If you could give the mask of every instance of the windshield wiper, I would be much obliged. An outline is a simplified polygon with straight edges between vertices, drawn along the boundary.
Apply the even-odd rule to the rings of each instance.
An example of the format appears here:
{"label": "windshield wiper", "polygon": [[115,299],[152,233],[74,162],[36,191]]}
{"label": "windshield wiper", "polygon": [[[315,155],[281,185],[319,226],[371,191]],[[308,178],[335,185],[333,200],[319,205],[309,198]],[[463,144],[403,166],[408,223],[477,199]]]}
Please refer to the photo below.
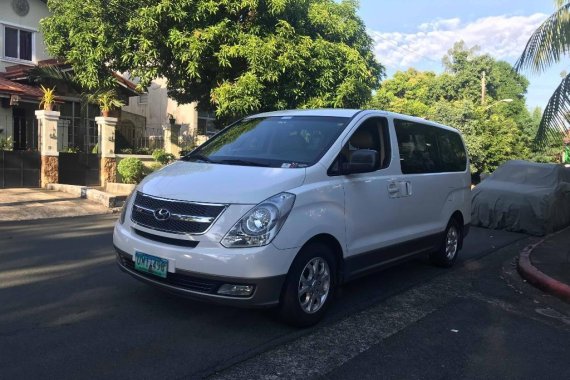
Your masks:
{"label": "windshield wiper", "polygon": [[201,154],[192,154],[183,157],[182,160],[187,161],[193,160],[196,161],[200,161],[208,163],[215,163],[215,161],[213,161],[206,156],[205,156]]}
{"label": "windshield wiper", "polygon": [[265,167],[269,167],[270,165],[257,162],[239,159],[224,159],[217,162],[224,164],[250,166]]}

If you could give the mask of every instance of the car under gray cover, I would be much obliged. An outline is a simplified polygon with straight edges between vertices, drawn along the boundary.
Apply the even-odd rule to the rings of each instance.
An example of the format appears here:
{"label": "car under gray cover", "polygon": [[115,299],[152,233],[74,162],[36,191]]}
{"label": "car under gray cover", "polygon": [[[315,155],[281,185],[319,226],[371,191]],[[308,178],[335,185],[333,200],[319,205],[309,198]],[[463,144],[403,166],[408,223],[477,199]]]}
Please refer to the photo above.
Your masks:
{"label": "car under gray cover", "polygon": [[570,169],[558,164],[546,164],[515,160],[501,165],[495,172],[472,190],[472,225],[495,229],[503,229],[515,232],[523,232],[538,236],[542,236],[562,228],[570,224]]}

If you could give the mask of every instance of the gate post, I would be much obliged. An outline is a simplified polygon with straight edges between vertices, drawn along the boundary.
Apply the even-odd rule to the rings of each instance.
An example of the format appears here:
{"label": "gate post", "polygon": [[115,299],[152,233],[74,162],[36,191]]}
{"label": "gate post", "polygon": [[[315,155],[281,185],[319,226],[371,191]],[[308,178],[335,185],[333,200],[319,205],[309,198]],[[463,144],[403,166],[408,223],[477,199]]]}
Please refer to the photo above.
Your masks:
{"label": "gate post", "polygon": [[100,181],[101,186],[105,186],[109,182],[116,182],[117,172],[117,166],[115,154],[115,135],[118,118],[101,116],[95,118],[98,126],[98,143],[100,162]]}
{"label": "gate post", "polygon": [[42,188],[47,186],[48,183],[58,183],[58,132],[57,128],[60,112],[55,111],[37,110],[35,114],[38,120],[39,126],[39,143],[41,159],[40,180],[40,185]]}
{"label": "gate post", "polygon": [[176,158],[180,158],[180,145],[179,140],[181,125],[179,124],[171,124],[163,126],[164,138],[164,148],[165,152],[173,154]]}

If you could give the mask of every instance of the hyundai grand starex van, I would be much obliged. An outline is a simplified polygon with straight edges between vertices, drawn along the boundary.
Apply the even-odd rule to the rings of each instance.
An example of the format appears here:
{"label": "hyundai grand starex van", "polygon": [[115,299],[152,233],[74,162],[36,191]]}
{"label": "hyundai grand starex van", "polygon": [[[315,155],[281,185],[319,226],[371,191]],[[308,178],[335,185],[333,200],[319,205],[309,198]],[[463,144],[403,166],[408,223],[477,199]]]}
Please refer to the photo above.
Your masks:
{"label": "hyundai grand starex van", "polygon": [[445,267],[453,266],[469,228],[471,203],[469,163],[463,139],[455,129],[422,119],[383,111],[327,109],[270,112],[247,117],[226,128],[189,154],[144,179],[128,199],[116,224],[113,237],[119,268],[134,277],[156,287],[190,297],[249,307],[278,306],[286,321],[299,326],[313,325],[323,316],[340,284],[386,266],[422,254],[428,254],[434,264]]}

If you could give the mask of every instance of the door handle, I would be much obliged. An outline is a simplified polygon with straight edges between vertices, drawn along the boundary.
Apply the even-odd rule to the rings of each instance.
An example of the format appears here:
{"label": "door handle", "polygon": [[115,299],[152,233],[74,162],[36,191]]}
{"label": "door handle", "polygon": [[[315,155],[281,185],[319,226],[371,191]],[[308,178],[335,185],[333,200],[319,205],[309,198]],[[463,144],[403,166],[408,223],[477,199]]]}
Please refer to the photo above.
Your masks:
{"label": "door handle", "polygon": [[407,181],[405,182],[406,192],[406,196],[411,196],[412,194],[412,187],[411,182]]}

